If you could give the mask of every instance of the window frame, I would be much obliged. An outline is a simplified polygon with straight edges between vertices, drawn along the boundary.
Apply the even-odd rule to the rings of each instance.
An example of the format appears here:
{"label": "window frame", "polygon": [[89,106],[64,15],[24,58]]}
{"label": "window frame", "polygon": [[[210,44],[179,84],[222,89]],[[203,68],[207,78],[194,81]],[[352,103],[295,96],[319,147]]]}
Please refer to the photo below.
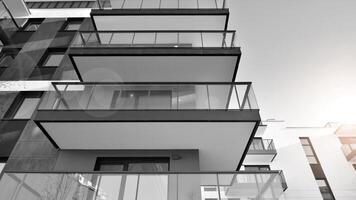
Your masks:
{"label": "window frame", "polygon": [[[307,159],[309,164],[314,165],[320,165],[320,162],[318,158],[311,142],[309,137],[301,137],[299,138],[303,149],[303,151]],[[311,151],[312,155],[308,155],[305,149],[303,148],[305,147],[309,147]],[[313,158],[316,162],[316,163],[310,161],[309,158]],[[303,141],[307,141],[307,144],[303,144],[302,140]]]}
{"label": "window frame", "polygon": [[129,164],[140,163],[158,163],[167,164],[168,168],[168,171],[170,171],[170,158],[168,157],[97,157],[94,168],[94,171],[100,171],[101,165],[105,164],[109,165],[110,164],[114,164],[123,165],[123,170],[121,170],[125,172],[128,171]]}
{"label": "window frame", "polygon": [[[43,93],[44,92],[36,92],[30,91],[32,92],[21,92],[17,95],[12,103],[6,112],[4,116],[4,119],[19,120],[30,120],[34,113],[38,107],[41,101],[41,97]],[[22,105],[26,98],[39,98],[39,102],[37,104],[35,109],[30,118],[14,118]]]}
{"label": "window frame", "polygon": [[[79,31],[80,27],[80,26],[83,22],[84,19],[82,18],[68,18],[66,22],[61,29],[63,31],[70,32],[74,32]],[[76,24],[78,25],[79,23],[79,28],[76,30],[69,30],[67,29],[69,25],[71,25],[72,24]]]}
{"label": "window frame", "polygon": [[[332,198],[333,199],[335,200],[335,197],[328,182],[326,178],[317,178],[315,179],[321,194],[323,199],[324,199],[323,193],[324,194],[330,194]],[[318,183],[318,181],[324,181],[325,185],[326,186],[320,186]],[[325,192],[321,189],[322,187],[326,188],[329,191]]]}
{"label": "window frame", "polygon": [[[253,167],[258,168],[258,171],[270,171],[271,170],[270,165],[244,165],[245,169],[243,170],[247,171],[249,170],[246,170],[246,166],[248,169],[249,167]],[[266,168],[268,170],[261,170],[262,168]]]}
{"label": "window frame", "polygon": [[[43,56],[40,61],[39,68],[56,68],[60,66],[60,64],[62,61],[65,55],[65,50],[59,49],[49,49]],[[63,57],[59,64],[57,66],[55,65],[46,65],[46,64],[48,61],[51,55],[63,55]]]}
{"label": "window frame", "polygon": [[[32,18],[34,19],[29,19],[22,28],[22,31],[31,32],[36,32],[42,23],[43,23],[44,19],[42,18]],[[28,30],[28,28],[32,25],[37,25],[39,26],[35,29],[37,30]]]}

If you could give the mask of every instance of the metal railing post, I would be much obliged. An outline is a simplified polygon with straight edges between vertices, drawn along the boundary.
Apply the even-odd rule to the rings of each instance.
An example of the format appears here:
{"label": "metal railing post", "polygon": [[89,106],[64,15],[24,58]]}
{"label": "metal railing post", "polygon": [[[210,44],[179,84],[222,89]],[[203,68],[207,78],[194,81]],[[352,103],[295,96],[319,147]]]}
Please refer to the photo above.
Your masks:
{"label": "metal railing post", "polygon": [[102,9],[102,7],[100,1],[101,0],[97,0],[98,8],[101,9]]}

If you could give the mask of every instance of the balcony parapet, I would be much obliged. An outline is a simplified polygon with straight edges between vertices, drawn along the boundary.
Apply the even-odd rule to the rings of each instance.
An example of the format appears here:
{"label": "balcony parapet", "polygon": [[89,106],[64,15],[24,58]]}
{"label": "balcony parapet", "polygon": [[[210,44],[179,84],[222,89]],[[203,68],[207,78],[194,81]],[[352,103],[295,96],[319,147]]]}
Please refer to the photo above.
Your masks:
{"label": "balcony parapet", "polygon": [[[255,172],[151,172],[87,172],[81,173],[59,172],[33,172],[28,173],[6,172],[3,175],[0,182],[0,194],[7,196],[21,196],[21,193],[26,193],[27,197],[31,197],[41,199],[56,199],[65,196],[69,199],[118,199],[123,196],[130,200],[135,199],[178,200],[186,199],[188,195],[203,200],[209,198],[213,198],[218,200],[246,198],[251,199],[278,199],[286,188],[284,178],[281,171],[272,171],[264,172],[259,171]],[[11,182],[15,184],[7,184]]]}
{"label": "balcony parapet", "polygon": [[264,164],[271,163],[274,159],[277,154],[277,152],[272,139],[271,139],[254,138],[251,143],[248,151],[244,161],[244,164]]}
{"label": "balcony parapet", "polygon": [[182,48],[235,48],[235,31],[217,31],[213,30],[197,31],[177,31],[172,31],[79,31],[73,40],[71,47],[74,48],[93,48],[104,47],[108,48],[112,47],[119,48],[175,48],[173,49]]}
{"label": "balcony parapet", "polygon": [[247,152],[251,154],[258,153],[267,153],[276,152],[276,148],[275,147],[272,139],[266,139],[258,138],[254,138],[249,148],[249,152]]}
{"label": "balcony parapet", "polygon": [[227,0],[193,0],[195,1],[189,0],[155,0],[151,1],[137,0],[132,0],[128,1],[122,0],[115,1],[105,0],[98,0],[98,8],[101,9],[227,9]]}
{"label": "balcony parapet", "polygon": [[258,110],[257,101],[252,86],[250,82],[218,83],[219,82],[195,83],[171,83],[167,82],[163,83],[142,83],[144,82],[134,83],[90,82],[83,83],[81,82],[53,82],[54,91],[50,91],[46,93],[39,107],[39,110],[133,110],[227,110]]}

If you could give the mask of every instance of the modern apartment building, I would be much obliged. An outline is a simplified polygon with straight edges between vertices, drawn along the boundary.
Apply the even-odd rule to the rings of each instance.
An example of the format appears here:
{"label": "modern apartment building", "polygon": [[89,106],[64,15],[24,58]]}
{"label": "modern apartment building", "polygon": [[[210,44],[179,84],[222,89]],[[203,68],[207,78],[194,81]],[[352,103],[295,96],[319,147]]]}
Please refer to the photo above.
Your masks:
{"label": "modern apartment building", "polygon": [[[274,122],[262,122],[257,102],[251,82],[239,82],[236,78],[240,68],[241,50],[237,41],[239,37],[235,30],[228,29],[230,10],[228,0],[56,0],[2,0],[1,5],[0,37],[2,44],[0,66],[0,170],[0,199],[19,200],[25,199],[78,200],[234,200],[267,199],[356,199],[356,174],[353,167],[343,156],[335,127],[325,127],[317,137],[311,130],[296,131]],[[338,166],[326,156],[323,140],[319,140],[325,133],[332,144],[330,150],[337,152]],[[343,169],[341,182],[334,165]]]}

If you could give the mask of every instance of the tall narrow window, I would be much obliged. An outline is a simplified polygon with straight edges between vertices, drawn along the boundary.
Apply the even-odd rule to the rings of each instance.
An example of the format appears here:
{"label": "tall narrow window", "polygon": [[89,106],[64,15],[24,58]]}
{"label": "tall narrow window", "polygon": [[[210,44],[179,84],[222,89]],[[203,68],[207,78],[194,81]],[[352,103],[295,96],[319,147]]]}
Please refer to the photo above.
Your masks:
{"label": "tall narrow window", "polygon": [[304,151],[309,163],[312,170],[313,174],[322,196],[324,200],[335,200],[335,198],[329,185],[318,158],[317,157],[317,156],[310,140],[308,137],[301,137],[300,140],[301,143]]}
{"label": "tall narrow window", "polygon": [[312,147],[309,139],[307,138],[300,138],[301,143],[307,158],[310,164],[319,164],[319,162],[316,157],[315,153]]}

